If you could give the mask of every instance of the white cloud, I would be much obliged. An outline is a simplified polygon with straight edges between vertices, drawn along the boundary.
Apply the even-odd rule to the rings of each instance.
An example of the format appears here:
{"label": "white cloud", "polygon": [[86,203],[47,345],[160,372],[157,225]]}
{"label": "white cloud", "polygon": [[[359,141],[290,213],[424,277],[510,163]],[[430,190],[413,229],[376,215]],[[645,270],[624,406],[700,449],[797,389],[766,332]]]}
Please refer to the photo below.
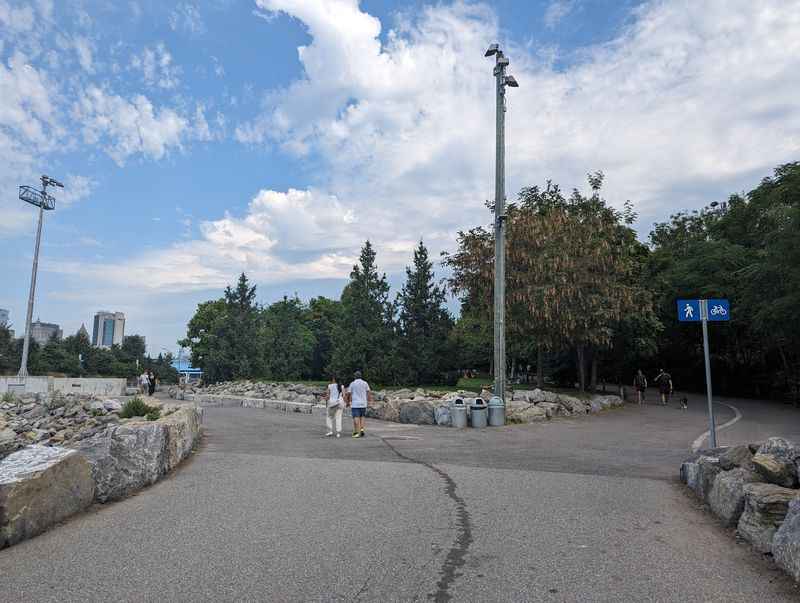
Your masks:
{"label": "white cloud", "polygon": [[111,157],[120,165],[124,165],[125,161],[132,155],[140,153],[152,159],[160,159],[172,148],[180,149],[184,140],[194,137],[191,125],[187,119],[171,108],[156,108],[147,97],[138,94],[129,100],[92,85],[86,91],[84,96],[76,104],[73,111],[73,117],[81,122],[83,138],[87,144],[102,146]]}
{"label": "white cloud", "polygon": [[192,35],[199,35],[205,33],[206,26],[198,8],[194,5],[189,3],[179,3],[171,13],[169,19],[170,28],[174,31],[184,31]]}
{"label": "white cloud", "polygon": [[162,42],[151,48],[147,47],[143,49],[142,53],[131,57],[131,68],[140,72],[146,85],[169,90],[175,88],[180,82],[180,67],[173,64],[173,58]]}
{"label": "white cloud", "polygon": [[551,0],[545,10],[544,17],[544,22],[547,27],[551,29],[555,28],[564,18],[574,11],[576,4],[576,0]]}
{"label": "white cloud", "polygon": [[33,8],[29,6],[15,7],[4,0],[0,0],[0,24],[4,28],[13,33],[24,33],[32,30],[35,22],[35,14]]}
{"label": "white cloud", "polygon": [[75,50],[78,56],[78,60],[80,65],[87,73],[94,73],[93,56],[93,51],[91,43],[86,37],[79,36],[74,39],[74,44]]}

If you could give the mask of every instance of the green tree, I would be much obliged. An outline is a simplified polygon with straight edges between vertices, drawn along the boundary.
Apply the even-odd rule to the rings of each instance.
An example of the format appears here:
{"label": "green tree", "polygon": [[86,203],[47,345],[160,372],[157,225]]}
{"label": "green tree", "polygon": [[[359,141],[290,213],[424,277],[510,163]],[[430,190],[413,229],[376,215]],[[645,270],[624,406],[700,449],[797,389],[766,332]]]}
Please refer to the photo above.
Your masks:
{"label": "green tree", "polygon": [[[227,316],[227,309],[225,297],[215,300],[211,300],[198,304],[197,309],[188,324],[186,337],[177,342],[182,347],[190,349],[190,362],[192,366],[202,369],[207,372],[216,368],[211,365],[212,356],[211,349],[214,344],[214,336],[222,330]],[[205,375],[207,381],[210,375]]]}
{"label": "green tree", "polygon": [[413,267],[406,267],[406,282],[397,297],[397,305],[399,312],[397,358],[403,382],[416,385],[438,383],[444,371],[452,366],[449,350],[449,333],[454,323],[445,306],[445,292],[434,283],[433,265],[428,256],[428,251],[421,240],[414,252]]}
{"label": "green tree", "polygon": [[394,308],[389,299],[389,286],[385,275],[379,275],[375,262],[376,254],[370,242],[366,241],[361,251],[359,264],[354,266],[341,298],[341,319],[333,330],[333,350],[330,369],[346,381],[356,370],[362,370],[365,377],[379,383],[393,383],[395,378],[393,363],[394,341],[393,320]]}
{"label": "green tree", "polygon": [[334,327],[341,318],[341,303],[321,296],[310,300],[307,312],[307,323],[315,339],[315,344],[311,361],[311,378],[316,379],[328,379],[326,371],[331,363],[333,345],[332,340]]}
{"label": "green tree", "polygon": [[263,363],[265,376],[271,379],[279,380],[306,379],[310,377],[312,369],[312,359],[316,342],[312,331],[307,323],[306,309],[296,296],[292,298],[286,297],[264,309],[260,337],[260,346],[263,350]]}

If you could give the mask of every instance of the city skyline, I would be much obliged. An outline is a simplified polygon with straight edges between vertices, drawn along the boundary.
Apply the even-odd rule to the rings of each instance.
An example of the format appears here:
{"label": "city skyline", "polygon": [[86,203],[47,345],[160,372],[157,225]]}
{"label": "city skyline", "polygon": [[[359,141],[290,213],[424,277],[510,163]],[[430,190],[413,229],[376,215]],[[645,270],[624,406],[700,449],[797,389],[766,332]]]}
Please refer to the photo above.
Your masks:
{"label": "city skyline", "polygon": [[519,84],[508,114],[507,159],[509,200],[523,187],[552,180],[566,189],[587,189],[586,173],[605,172],[604,196],[619,209],[628,199],[640,216],[636,228],[645,239],[652,223],[753,187],[777,165],[795,159],[800,148],[800,109],[794,100],[800,80],[800,53],[795,52],[799,14],[780,0],[717,2],[562,0],[475,2],[262,0],[238,3],[63,3],[8,1],[0,15],[0,138],[0,246],[0,268],[7,277],[0,305],[11,310],[20,333],[33,253],[34,212],[15,198],[18,185],[34,185],[43,172],[65,182],[54,194],[57,207],[45,217],[35,312],[74,333],[97,300],[134,318],[153,351],[174,348],[198,302],[216,298],[245,271],[258,286],[259,302],[269,303],[287,295],[338,297],[365,238],[374,241],[379,265],[396,291],[415,244],[423,237],[433,256],[454,248],[458,230],[491,223],[484,202],[493,191],[493,78],[483,53],[492,41],[506,48]]}

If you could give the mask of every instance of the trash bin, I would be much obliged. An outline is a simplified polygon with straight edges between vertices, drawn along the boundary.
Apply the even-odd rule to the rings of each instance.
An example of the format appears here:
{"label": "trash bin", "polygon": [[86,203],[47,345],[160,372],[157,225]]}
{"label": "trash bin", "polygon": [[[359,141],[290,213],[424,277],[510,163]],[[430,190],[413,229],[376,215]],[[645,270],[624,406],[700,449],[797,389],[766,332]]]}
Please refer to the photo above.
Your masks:
{"label": "trash bin", "polygon": [[451,420],[451,426],[455,428],[467,428],[467,407],[462,398],[458,398],[453,401],[450,408]]}
{"label": "trash bin", "polygon": [[482,428],[487,426],[487,406],[483,399],[477,397],[472,403],[470,409],[470,416],[471,426],[474,428]]}
{"label": "trash bin", "polygon": [[489,400],[488,407],[488,422],[489,426],[505,426],[505,405],[502,399],[498,396],[494,396]]}

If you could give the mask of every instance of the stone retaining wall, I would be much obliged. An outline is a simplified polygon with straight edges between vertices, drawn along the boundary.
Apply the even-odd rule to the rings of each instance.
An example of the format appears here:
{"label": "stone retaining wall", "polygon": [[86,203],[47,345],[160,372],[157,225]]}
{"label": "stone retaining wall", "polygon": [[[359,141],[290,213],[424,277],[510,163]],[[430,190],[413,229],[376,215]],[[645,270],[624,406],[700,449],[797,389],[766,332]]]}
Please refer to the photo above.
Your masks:
{"label": "stone retaining wall", "polygon": [[25,394],[45,394],[58,392],[65,394],[69,393],[80,394],[90,394],[98,396],[120,396],[125,394],[126,386],[126,380],[122,378],[63,378],[43,376],[31,376],[24,378],[12,377],[0,377],[0,395],[10,392],[20,395]]}
{"label": "stone retaining wall", "polygon": [[157,421],[142,420],[110,425],[102,431],[75,444],[72,449],[34,445],[21,449],[0,461],[0,549],[40,533],[55,523],[86,508],[94,501],[102,503],[123,498],[159,480],[189,455],[201,435],[202,409],[191,406],[182,406]]}
{"label": "stone retaining wall", "polygon": [[745,445],[701,451],[687,459],[681,466],[680,477],[699,499],[708,504],[711,511],[727,527],[736,527],[737,536],[749,542],[758,552],[772,555],[777,565],[800,583],[800,487],[800,448],[782,438],[769,438],[765,443]]}

